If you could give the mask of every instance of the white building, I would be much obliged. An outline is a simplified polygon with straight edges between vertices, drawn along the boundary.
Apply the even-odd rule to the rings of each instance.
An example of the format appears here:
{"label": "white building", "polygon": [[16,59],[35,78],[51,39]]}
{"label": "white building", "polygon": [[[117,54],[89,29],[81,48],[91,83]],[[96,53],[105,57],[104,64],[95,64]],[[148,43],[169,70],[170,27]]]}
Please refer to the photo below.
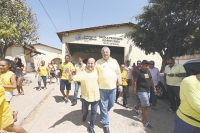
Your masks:
{"label": "white building", "polygon": [[62,59],[64,62],[64,58],[66,54],[70,54],[72,62],[76,62],[79,56],[86,60],[90,57],[92,57],[96,59],[102,58],[101,53],[101,48],[104,46],[108,46],[111,50],[111,56],[116,59],[117,59],[119,64],[126,62],[126,60],[131,60],[131,64],[136,62],[138,60],[154,60],[155,62],[156,67],[160,68],[161,67],[162,59],[158,53],[154,54],[146,55],[145,52],[136,47],[132,41],[127,38],[125,38],[125,34],[131,31],[136,30],[135,28],[135,24],[134,24],[130,22],[128,23],[115,24],[99,26],[86,28],[70,30],[68,31],[58,32],[57,34],[60,39],[62,43]]}

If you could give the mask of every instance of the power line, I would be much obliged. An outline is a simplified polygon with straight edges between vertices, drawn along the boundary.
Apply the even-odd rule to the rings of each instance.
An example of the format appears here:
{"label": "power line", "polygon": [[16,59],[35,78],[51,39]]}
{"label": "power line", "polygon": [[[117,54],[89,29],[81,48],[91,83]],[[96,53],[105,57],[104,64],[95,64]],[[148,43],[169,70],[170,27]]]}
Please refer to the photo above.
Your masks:
{"label": "power line", "polygon": [[57,32],[58,30],[55,25],[48,13],[40,0],[39,1],[43,8],[49,18],[53,25],[56,30]]}
{"label": "power line", "polygon": [[82,17],[81,24],[81,28],[82,28],[83,16],[85,3],[85,0],[84,1],[83,6]]}
{"label": "power line", "polygon": [[71,28],[72,30],[72,24],[70,12],[68,0],[67,1],[68,11],[70,19]]}

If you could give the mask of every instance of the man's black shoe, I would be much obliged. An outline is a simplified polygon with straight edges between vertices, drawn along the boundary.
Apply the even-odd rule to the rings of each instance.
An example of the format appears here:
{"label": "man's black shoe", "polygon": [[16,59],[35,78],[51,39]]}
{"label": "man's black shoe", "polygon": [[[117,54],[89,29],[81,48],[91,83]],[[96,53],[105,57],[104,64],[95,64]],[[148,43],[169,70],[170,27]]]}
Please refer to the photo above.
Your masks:
{"label": "man's black shoe", "polygon": [[72,105],[70,106],[73,106],[77,104],[77,101],[72,102]]}
{"label": "man's black shoe", "polygon": [[92,128],[93,129],[89,128],[86,130],[90,133],[95,133],[94,129]]}
{"label": "man's black shoe", "polygon": [[110,133],[109,128],[110,127],[105,127],[103,128],[104,132],[105,133]]}
{"label": "man's black shoe", "polygon": [[87,115],[88,114],[84,114],[82,120],[84,123],[86,121]]}

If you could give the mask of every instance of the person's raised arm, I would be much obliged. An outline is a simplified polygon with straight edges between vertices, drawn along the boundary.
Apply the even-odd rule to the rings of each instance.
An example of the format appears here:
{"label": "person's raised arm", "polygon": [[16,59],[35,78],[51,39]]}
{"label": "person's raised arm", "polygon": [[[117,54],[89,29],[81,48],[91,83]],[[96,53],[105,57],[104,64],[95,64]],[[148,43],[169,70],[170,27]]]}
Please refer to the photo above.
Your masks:
{"label": "person's raised arm", "polygon": [[73,78],[73,75],[71,71],[70,72],[69,68],[65,68],[67,69],[65,70],[67,77],[68,75],[69,80],[71,80],[72,82]]}

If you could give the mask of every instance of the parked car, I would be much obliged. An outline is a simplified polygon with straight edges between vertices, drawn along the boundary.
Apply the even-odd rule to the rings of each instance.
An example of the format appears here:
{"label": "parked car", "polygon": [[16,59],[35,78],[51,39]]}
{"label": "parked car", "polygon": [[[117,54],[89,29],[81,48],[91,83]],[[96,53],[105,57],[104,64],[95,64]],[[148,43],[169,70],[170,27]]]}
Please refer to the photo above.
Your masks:
{"label": "parked car", "polygon": [[[188,76],[193,75],[194,70],[199,69],[200,69],[200,60],[191,60],[189,61],[184,64],[183,65],[186,71],[187,75]],[[160,100],[161,99],[167,98],[167,90],[164,85],[164,73],[160,73],[161,80],[156,88],[157,90],[157,96]]]}

